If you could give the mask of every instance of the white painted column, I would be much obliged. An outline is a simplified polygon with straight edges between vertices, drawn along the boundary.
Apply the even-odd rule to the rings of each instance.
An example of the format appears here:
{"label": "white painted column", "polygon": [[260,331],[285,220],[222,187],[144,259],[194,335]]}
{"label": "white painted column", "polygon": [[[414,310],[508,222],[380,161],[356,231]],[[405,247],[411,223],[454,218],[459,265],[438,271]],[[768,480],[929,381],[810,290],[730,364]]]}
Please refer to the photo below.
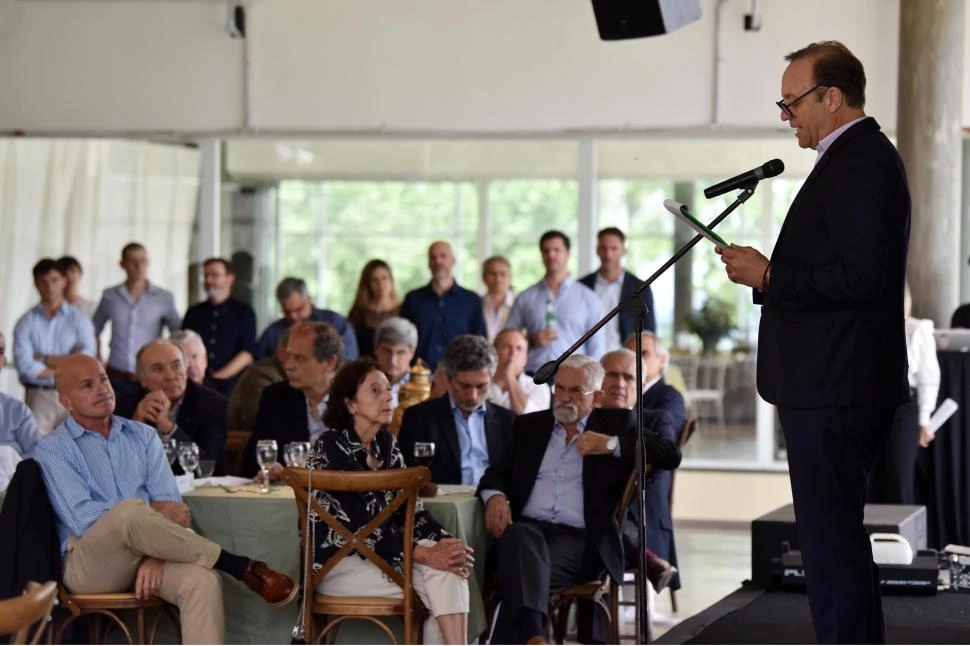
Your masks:
{"label": "white painted column", "polygon": [[221,141],[213,138],[202,139],[200,144],[201,160],[199,204],[199,226],[196,249],[197,256],[191,260],[196,263],[203,262],[206,258],[219,256],[221,252]]}
{"label": "white painted column", "polygon": [[578,147],[577,179],[578,185],[578,220],[577,239],[574,244],[578,260],[578,276],[586,275],[595,269],[594,256],[598,216],[598,187],[596,145],[594,140],[588,138],[580,140]]}

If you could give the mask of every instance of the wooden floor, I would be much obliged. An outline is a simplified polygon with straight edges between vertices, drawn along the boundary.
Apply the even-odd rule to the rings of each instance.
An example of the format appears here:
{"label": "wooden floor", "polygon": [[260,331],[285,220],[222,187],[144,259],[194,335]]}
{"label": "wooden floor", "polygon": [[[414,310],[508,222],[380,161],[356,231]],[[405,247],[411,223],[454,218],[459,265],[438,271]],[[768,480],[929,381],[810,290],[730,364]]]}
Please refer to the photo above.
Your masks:
{"label": "wooden floor", "polygon": [[[703,610],[738,588],[743,580],[750,578],[750,552],[751,548],[750,527],[739,525],[684,523],[675,525],[675,535],[680,565],[682,588],[677,591],[678,613],[672,614],[669,592],[665,591],[653,600],[654,614],[652,624],[654,637],[660,636],[678,622]],[[621,624],[621,634],[630,635],[634,634],[633,608],[620,610],[624,615]],[[624,643],[634,643],[633,638],[620,640]],[[632,587],[625,589],[632,593]]]}

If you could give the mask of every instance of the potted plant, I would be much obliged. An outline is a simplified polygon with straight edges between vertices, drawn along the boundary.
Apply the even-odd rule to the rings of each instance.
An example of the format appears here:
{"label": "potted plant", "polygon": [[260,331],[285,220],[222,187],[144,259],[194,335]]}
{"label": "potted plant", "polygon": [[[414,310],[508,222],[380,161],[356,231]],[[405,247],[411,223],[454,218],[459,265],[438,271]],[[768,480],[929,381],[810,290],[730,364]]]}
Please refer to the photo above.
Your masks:
{"label": "potted plant", "polygon": [[692,312],[687,316],[686,325],[687,329],[698,336],[702,341],[703,354],[713,354],[719,341],[732,331],[736,329],[733,318],[734,314],[734,305],[713,297],[707,299],[699,311]]}

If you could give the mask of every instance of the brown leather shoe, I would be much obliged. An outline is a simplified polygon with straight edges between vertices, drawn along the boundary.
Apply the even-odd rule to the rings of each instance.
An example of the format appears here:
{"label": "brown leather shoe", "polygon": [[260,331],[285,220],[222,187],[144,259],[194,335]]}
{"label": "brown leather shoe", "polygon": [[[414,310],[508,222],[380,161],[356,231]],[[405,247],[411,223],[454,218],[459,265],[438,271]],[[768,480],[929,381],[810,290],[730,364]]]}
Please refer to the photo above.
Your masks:
{"label": "brown leather shoe", "polygon": [[243,577],[243,582],[253,591],[260,596],[268,603],[274,606],[282,606],[288,604],[296,597],[298,589],[289,577],[273,570],[266,564],[260,561],[250,560]]}
{"label": "brown leather shoe", "polygon": [[541,645],[548,644],[547,639],[543,636],[533,636],[525,643],[528,645]]}
{"label": "brown leather shoe", "polygon": [[655,556],[647,556],[647,577],[658,594],[668,586],[673,577],[677,572],[677,568],[673,566],[665,560],[654,555]]}

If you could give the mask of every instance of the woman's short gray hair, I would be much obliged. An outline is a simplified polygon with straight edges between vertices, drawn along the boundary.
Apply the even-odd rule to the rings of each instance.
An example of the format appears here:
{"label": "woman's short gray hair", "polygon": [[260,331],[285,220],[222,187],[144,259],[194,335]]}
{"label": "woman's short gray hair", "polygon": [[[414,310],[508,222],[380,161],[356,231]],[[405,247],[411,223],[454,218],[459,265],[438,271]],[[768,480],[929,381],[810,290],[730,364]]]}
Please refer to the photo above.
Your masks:
{"label": "woman's short gray hair", "polygon": [[605,372],[600,362],[590,356],[574,354],[563,361],[559,366],[577,369],[583,369],[585,376],[585,386],[587,390],[601,390]]}
{"label": "woman's short gray hair", "polygon": [[446,348],[441,364],[450,380],[459,372],[487,370],[490,376],[493,376],[497,366],[497,354],[494,348],[485,337],[474,335],[459,335],[452,340]]}
{"label": "woman's short gray hair", "polygon": [[392,317],[379,324],[375,331],[373,344],[375,348],[382,343],[387,343],[393,345],[398,345],[402,344],[410,348],[416,348],[418,340],[418,331],[414,324],[410,321],[401,317]]}

